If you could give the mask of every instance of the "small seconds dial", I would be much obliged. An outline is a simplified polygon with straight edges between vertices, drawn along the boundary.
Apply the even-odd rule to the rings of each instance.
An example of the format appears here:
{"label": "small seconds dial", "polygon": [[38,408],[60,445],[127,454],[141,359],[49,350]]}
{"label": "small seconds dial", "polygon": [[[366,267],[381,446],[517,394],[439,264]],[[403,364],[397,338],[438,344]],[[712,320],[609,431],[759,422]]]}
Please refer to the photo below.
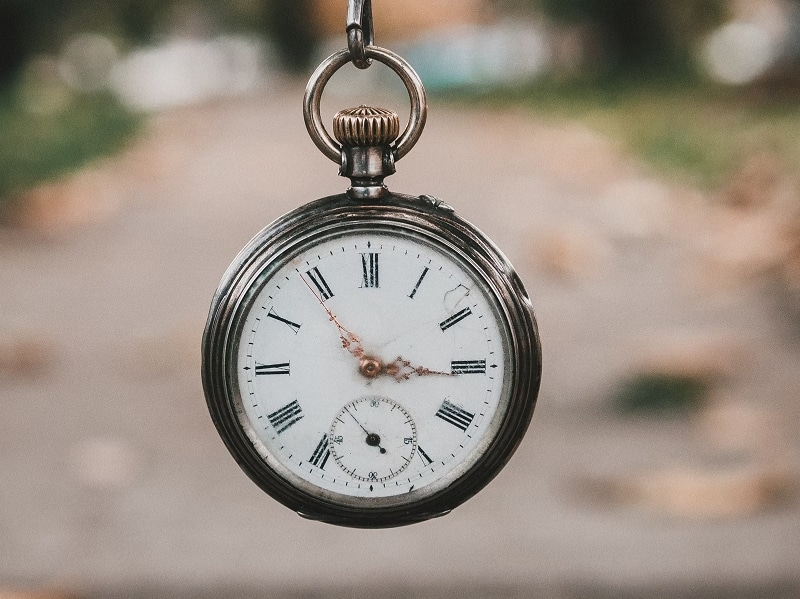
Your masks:
{"label": "small seconds dial", "polygon": [[333,421],[329,436],[332,455],[343,471],[355,479],[365,481],[385,482],[399,475],[411,464],[416,450],[417,430],[413,419],[407,411],[397,403],[385,397],[369,396],[349,402]]}
{"label": "small seconds dial", "polygon": [[447,487],[452,472],[470,467],[481,455],[483,440],[491,437],[509,404],[508,349],[511,344],[505,318],[487,284],[451,249],[409,232],[355,230],[310,240],[265,272],[251,290],[238,338],[237,369],[240,393],[239,418],[255,447],[263,447],[262,455],[269,465],[303,485],[353,497],[385,497],[432,493]]}

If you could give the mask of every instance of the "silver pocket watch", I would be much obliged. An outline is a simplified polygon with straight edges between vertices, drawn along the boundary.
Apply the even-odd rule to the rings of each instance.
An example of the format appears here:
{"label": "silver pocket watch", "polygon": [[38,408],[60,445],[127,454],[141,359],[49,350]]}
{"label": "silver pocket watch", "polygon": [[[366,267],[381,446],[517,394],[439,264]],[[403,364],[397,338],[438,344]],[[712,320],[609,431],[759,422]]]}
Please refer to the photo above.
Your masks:
{"label": "silver pocket watch", "polygon": [[[305,93],[304,114],[310,137],[324,154],[341,165],[340,174],[352,180],[348,192],[313,201],[275,220],[246,245],[225,273],[213,299],[203,339],[202,379],[210,414],[226,446],[247,475],[268,494],[304,517],[340,525],[371,528],[405,525],[448,513],[483,488],[506,464],[524,436],[534,409],[541,376],[541,351],[535,318],[527,293],[510,263],[487,237],[436,197],[393,194],[383,183],[416,142],[424,127],[427,109],[424,86],[406,60],[373,44],[370,0],[350,1],[348,16],[348,48],[330,56],[314,71]],[[349,61],[365,69],[373,59],[385,64],[404,81],[411,103],[411,118],[401,134],[397,113],[363,106],[341,111],[334,117],[334,138],[325,130],[320,115],[320,98],[330,76]]]}

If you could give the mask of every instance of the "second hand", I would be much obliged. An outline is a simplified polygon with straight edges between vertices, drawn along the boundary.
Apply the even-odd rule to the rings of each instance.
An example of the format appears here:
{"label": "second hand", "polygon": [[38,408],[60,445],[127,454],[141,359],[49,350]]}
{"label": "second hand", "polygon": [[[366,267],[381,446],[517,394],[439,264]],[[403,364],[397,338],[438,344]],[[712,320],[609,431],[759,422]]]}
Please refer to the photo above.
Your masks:
{"label": "second hand", "polygon": [[365,440],[368,445],[378,447],[381,454],[386,453],[386,449],[380,446],[380,436],[375,433],[370,433],[352,413],[349,409],[345,409],[347,412],[364,432],[367,436]]}

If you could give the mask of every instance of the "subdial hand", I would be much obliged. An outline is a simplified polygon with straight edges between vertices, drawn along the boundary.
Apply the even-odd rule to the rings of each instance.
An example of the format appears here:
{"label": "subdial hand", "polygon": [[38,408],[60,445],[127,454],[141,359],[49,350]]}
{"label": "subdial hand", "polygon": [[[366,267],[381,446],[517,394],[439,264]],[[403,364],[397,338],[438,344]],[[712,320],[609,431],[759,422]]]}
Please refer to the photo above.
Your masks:
{"label": "subdial hand", "polygon": [[386,449],[380,446],[381,440],[380,436],[376,433],[370,433],[361,423],[349,409],[344,409],[353,419],[364,432],[366,436],[365,440],[367,445],[374,447],[378,447],[381,454],[386,453]]}

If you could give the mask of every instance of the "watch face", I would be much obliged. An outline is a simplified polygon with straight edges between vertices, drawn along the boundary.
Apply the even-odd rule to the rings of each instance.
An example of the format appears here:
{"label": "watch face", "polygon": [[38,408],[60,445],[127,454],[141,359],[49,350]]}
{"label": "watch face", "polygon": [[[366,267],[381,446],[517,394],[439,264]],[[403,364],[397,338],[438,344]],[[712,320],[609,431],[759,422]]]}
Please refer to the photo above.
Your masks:
{"label": "watch face", "polygon": [[346,195],[328,197],[289,213],[259,233],[231,265],[214,297],[203,341],[203,382],[210,413],[223,440],[244,471],[267,493],[302,515],[342,525],[376,527],[408,524],[448,512],[484,487],[513,454],[530,422],[539,386],[541,355],[534,317],[522,284],[503,256],[479,231],[439,204],[392,193],[378,204],[355,203]]}
{"label": "watch face", "polygon": [[493,437],[509,403],[508,365],[509,335],[505,317],[488,285],[456,251],[410,232],[362,228],[311,239],[262,273],[255,281],[242,306],[241,325],[236,332],[235,373],[240,423],[264,461],[282,476],[311,493],[338,497],[340,501],[371,499],[407,501],[436,493],[476,462]]}

